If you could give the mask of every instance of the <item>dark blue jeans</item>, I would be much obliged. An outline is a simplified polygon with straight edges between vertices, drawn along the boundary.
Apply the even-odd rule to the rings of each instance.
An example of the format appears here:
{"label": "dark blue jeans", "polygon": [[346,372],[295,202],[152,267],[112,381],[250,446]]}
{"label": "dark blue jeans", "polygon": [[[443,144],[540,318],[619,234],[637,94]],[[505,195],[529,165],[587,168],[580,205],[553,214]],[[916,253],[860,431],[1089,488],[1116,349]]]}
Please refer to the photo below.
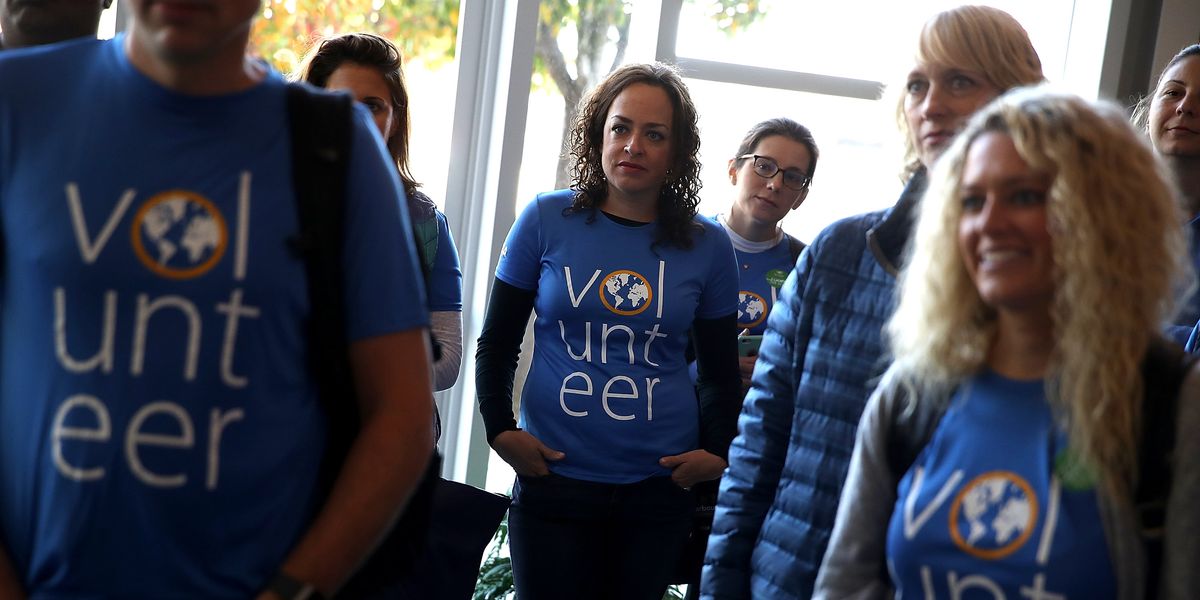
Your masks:
{"label": "dark blue jeans", "polygon": [[517,597],[521,600],[612,600],[661,600],[687,540],[694,509],[693,497],[666,477],[655,477],[631,484],[608,484],[583,481],[552,474],[544,477],[518,477],[509,514],[510,547]]}

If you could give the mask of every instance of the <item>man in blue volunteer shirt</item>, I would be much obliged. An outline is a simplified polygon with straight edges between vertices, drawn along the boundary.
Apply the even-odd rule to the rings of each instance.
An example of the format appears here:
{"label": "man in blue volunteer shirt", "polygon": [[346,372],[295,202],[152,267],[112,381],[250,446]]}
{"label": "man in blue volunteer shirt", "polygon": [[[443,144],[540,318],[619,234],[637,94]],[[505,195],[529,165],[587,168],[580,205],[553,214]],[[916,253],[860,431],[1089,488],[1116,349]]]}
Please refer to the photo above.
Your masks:
{"label": "man in blue volunteer shirt", "polygon": [[316,500],[317,469],[325,447],[325,421],[306,361],[310,349],[304,326],[310,310],[304,266],[287,243],[298,231],[291,165],[285,82],[244,53],[259,0],[130,0],[130,31],[110,41],[85,40],[0,53],[0,120],[0,457],[0,597],[224,598],[291,598],[310,589],[329,596],[345,581],[403,506],[424,468],[432,439],[426,304],[396,173],[365,110],[355,108],[344,202],[344,285],[349,354],[364,421],[326,502]]}

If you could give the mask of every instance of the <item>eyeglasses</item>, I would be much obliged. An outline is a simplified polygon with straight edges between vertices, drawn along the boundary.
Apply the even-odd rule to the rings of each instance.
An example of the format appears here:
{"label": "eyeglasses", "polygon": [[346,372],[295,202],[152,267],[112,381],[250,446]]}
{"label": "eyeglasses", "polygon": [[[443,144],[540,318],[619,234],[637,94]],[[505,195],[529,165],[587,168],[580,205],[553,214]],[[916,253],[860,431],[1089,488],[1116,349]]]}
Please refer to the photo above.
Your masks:
{"label": "eyeglasses", "polygon": [[[771,158],[753,154],[747,154],[737,157],[737,160],[753,158],[753,171],[759,176],[765,179],[773,179],[781,170],[777,163]],[[791,168],[783,170],[783,185],[794,191],[804,191],[809,186],[810,182],[808,175],[799,169]]]}

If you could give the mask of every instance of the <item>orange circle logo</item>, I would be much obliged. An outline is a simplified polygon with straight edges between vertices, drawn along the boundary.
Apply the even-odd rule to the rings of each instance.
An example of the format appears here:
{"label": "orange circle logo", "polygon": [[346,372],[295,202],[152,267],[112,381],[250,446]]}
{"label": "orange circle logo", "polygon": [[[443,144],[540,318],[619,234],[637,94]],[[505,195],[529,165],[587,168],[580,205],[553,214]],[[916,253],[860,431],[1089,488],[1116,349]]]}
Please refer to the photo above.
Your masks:
{"label": "orange circle logo", "polygon": [[737,322],[739,329],[751,329],[763,322],[767,315],[767,301],[761,296],[751,291],[743,290],[739,292]]}
{"label": "orange circle logo", "polygon": [[606,276],[598,291],[601,300],[604,306],[613,313],[624,316],[633,316],[641,313],[650,305],[653,297],[653,291],[647,280],[640,274],[630,270],[617,270]]}
{"label": "orange circle logo", "polygon": [[134,217],[132,232],[132,243],[136,256],[152,272],[169,279],[191,279],[202,275],[212,269],[220,260],[226,250],[228,237],[226,222],[219,210],[210,200],[194,192],[183,190],[169,190],[149,198],[138,210]]}
{"label": "orange circle logo", "polygon": [[963,487],[956,497],[949,512],[949,529],[953,540],[960,549],[975,557],[988,560],[997,560],[1007,557],[1021,548],[1031,535],[1037,521],[1039,506],[1031,486],[1017,474],[1007,471],[992,471],[980,475]]}

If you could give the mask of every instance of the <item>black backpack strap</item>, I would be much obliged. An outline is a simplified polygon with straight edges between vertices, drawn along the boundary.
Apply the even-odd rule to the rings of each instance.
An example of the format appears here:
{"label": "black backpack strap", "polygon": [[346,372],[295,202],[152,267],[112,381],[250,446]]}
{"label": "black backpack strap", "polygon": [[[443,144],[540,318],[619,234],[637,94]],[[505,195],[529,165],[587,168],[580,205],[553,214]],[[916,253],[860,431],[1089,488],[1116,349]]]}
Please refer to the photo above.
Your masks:
{"label": "black backpack strap", "polygon": [[793,265],[797,261],[799,256],[806,246],[803,242],[792,236],[785,233],[788,242],[789,250]]}
{"label": "black backpack strap", "polygon": [[413,206],[422,207],[427,204],[432,206],[433,202],[424,193],[415,189],[412,194],[415,198],[410,199],[409,205],[410,219],[415,244],[423,277],[428,288],[431,279],[432,271],[436,263],[439,249],[440,235],[439,223],[435,209],[417,211]]}
{"label": "black backpack strap", "polygon": [[894,400],[891,404],[891,414],[887,445],[888,465],[897,486],[902,478],[910,469],[921,452],[932,438],[949,403],[948,399],[954,390],[946,392],[947,397],[940,402],[935,399],[928,399],[919,407],[913,404],[917,399],[910,396],[915,392],[909,386],[898,381],[893,383],[880,383],[890,388],[887,392],[894,396]]}
{"label": "black backpack strap", "polygon": [[1161,339],[1155,339],[1149,346],[1142,365],[1144,393],[1141,436],[1138,457],[1138,480],[1134,494],[1137,519],[1146,554],[1146,598],[1157,598],[1163,559],[1163,536],[1166,523],[1166,510],[1172,483],[1173,457],[1176,435],[1176,416],[1180,391],[1184,378],[1200,356],[1185,353],[1176,345]]}
{"label": "black backpack strap", "polygon": [[[916,405],[915,390],[905,382],[885,375],[885,379],[878,386],[878,393],[887,395],[890,424],[887,435],[887,463],[892,476],[892,489],[897,489],[901,481],[935,434],[949,400],[939,402],[933,398],[927,398],[920,406]],[[880,576],[884,582],[891,578],[887,570],[887,560],[882,560]]]}
{"label": "black backpack strap", "polygon": [[349,359],[345,320],[343,259],[344,215],[343,208],[352,133],[352,100],[348,95],[323,92],[301,84],[289,84],[287,88],[289,121],[292,145],[292,171],[300,233],[292,241],[292,248],[305,263],[311,313],[308,325],[309,367],[318,387],[318,395],[328,423],[327,449],[323,461],[320,479],[324,494],[330,489],[359,427],[358,407]]}

